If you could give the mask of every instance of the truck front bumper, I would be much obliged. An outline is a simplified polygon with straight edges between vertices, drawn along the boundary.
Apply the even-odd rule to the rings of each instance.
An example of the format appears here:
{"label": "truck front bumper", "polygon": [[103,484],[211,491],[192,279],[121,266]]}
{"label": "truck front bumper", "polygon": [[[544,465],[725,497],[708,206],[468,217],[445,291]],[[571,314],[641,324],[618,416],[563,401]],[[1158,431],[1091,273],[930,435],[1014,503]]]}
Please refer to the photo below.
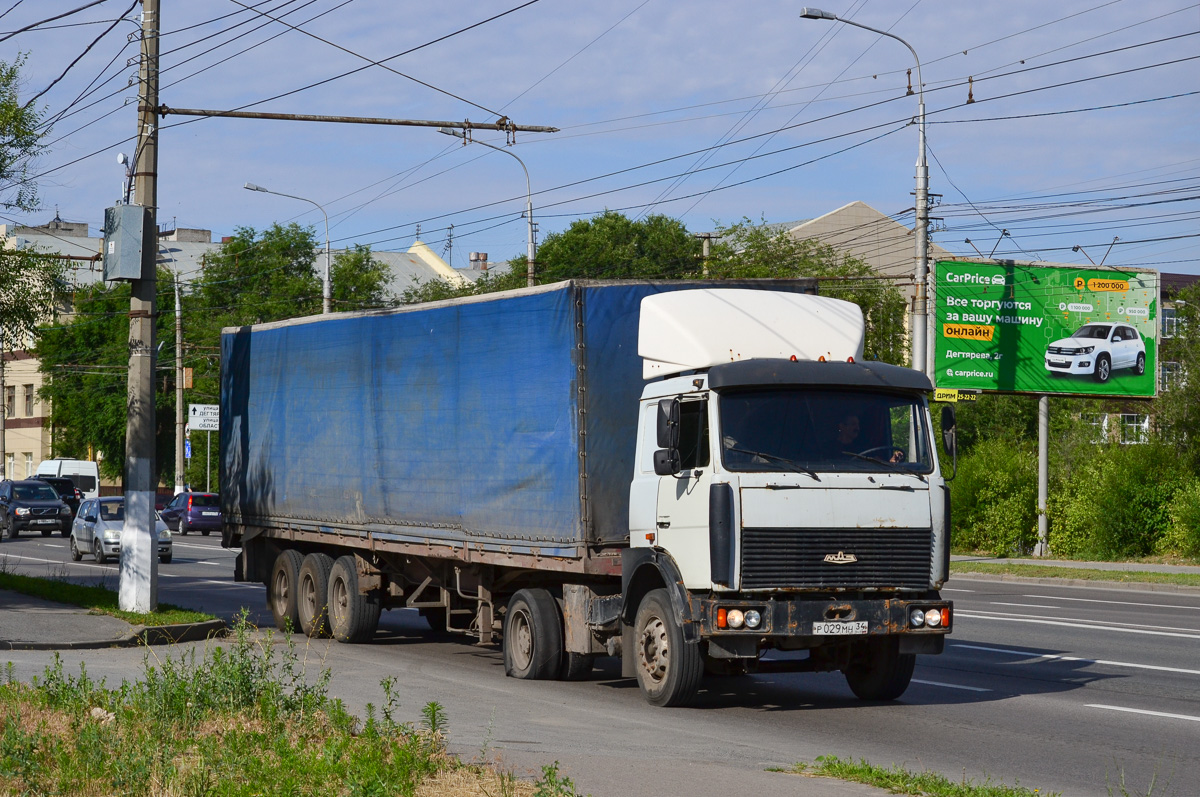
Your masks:
{"label": "truck front bumper", "polygon": [[[811,637],[814,643],[842,641],[852,641],[856,638],[897,635],[943,636],[952,630],[952,602],[938,599],[896,598],[841,600],[827,597],[791,596],[755,600],[751,598],[706,598],[701,600],[698,612],[702,635],[706,637]],[[757,612],[760,619],[757,627],[750,628],[746,621],[749,612]],[[938,612],[937,625],[916,621],[918,617],[929,617],[931,612]],[[732,627],[730,620],[735,610],[741,613],[740,627]]]}

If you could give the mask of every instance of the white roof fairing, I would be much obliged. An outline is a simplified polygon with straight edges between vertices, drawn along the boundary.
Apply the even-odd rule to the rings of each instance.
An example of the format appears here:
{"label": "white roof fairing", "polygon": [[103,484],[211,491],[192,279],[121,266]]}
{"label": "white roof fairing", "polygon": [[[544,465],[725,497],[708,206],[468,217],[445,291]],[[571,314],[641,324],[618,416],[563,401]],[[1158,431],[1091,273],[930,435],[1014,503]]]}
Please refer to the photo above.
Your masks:
{"label": "white roof fairing", "polygon": [[649,379],[741,360],[772,358],[808,360],[831,360],[862,359],[864,326],[861,308],[850,302],[808,294],[748,289],[695,289],[670,292],[646,297],[641,304],[638,351],[643,360],[643,378]]}

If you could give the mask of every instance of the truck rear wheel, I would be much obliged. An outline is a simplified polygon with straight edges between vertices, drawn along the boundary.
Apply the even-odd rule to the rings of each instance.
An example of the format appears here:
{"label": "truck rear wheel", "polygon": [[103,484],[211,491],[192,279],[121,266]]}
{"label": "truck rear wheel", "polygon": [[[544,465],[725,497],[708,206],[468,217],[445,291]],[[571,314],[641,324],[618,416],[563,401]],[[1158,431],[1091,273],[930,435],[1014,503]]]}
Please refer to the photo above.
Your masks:
{"label": "truck rear wheel", "polygon": [[873,640],[856,645],[852,655],[852,664],[843,671],[850,688],[862,700],[895,700],[905,692],[912,678],[916,658],[915,654],[900,654],[899,649],[899,639],[893,637]]}
{"label": "truck rear wheel", "polygon": [[328,614],[328,591],[329,577],[333,563],[332,558],[323,553],[312,553],[305,556],[298,574],[297,606],[300,628],[308,637],[330,637]]}
{"label": "truck rear wheel", "polygon": [[297,602],[299,571],[304,560],[304,555],[294,549],[286,549],[278,555],[273,566],[267,592],[268,602],[277,628],[281,631],[297,632],[300,627]]}
{"label": "truck rear wheel", "polygon": [[689,644],[684,641],[682,629],[675,619],[667,591],[660,588],[651,591],[645,595],[638,610],[635,625],[635,648],[629,655],[634,655],[637,680],[647,700],[653,705],[664,707],[686,705],[693,700],[704,672],[703,657],[698,644]]}
{"label": "truck rear wheel", "polygon": [[558,677],[564,655],[563,630],[556,602],[545,589],[525,589],[515,593],[509,602],[504,623],[503,647],[505,671],[508,676],[528,680],[552,680]]}
{"label": "truck rear wheel", "polygon": [[329,576],[328,591],[328,620],[332,636],[342,643],[360,643],[370,640],[377,628],[381,609],[378,592],[373,591],[363,595],[358,588],[358,577],[355,556],[343,555],[335,561]]}

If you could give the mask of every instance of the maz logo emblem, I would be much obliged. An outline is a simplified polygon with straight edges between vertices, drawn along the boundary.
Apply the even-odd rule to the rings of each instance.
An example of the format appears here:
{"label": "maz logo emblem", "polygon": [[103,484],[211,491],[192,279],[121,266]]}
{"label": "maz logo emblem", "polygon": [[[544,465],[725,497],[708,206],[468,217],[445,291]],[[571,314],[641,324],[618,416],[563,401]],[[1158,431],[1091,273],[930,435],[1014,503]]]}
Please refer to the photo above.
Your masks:
{"label": "maz logo emblem", "polygon": [[824,557],[824,562],[835,564],[845,564],[854,563],[858,561],[856,556],[853,554],[847,554],[840,551],[836,554],[829,554]]}

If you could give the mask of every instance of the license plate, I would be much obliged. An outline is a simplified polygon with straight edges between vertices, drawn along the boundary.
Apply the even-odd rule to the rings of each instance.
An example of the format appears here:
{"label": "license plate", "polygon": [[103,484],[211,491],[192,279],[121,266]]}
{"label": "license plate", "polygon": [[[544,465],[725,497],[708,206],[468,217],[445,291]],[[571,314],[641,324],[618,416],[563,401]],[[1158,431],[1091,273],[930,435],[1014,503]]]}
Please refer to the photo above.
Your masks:
{"label": "license plate", "polygon": [[214,517],[219,515],[219,511],[205,511],[200,514],[206,517]]}
{"label": "license plate", "polygon": [[56,523],[56,521],[51,519],[36,519],[32,521],[32,524],[39,525],[48,525]]}
{"label": "license plate", "polygon": [[868,625],[867,621],[853,621],[849,622],[813,622],[813,635],[863,635],[868,633]]}

